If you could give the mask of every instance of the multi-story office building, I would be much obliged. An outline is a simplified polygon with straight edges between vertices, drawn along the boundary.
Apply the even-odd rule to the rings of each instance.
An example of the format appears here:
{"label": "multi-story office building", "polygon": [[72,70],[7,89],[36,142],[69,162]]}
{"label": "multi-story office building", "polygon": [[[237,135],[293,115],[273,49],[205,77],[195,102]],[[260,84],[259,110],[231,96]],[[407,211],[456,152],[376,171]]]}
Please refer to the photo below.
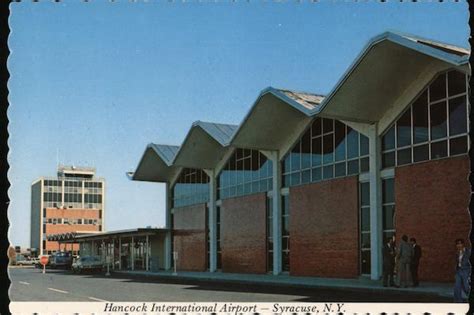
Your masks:
{"label": "multi-story office building", "polygon": [[57,177],[43,177],[32,183],[31,190],[31,247],[37,249],[38,255],[50,254],[63,249],[76,253],[79,249],[78,244],[73,244],[66,248],[60,248],[57,241],[48,241],[47,235],[71,232],[99,232],[104,231],[105,207],[104,208],[105,184],[104,179],[95,177],[95,168],[67,166],[58,166]]}
{"label": "multi-story office building", "polygon": [[458,237],[468,240],[471,222],[468,209],[470,196],[469,169],[468,79],[470,75],[468,50],[434,41],[387,32],[371,40],[330,93],[326,96],[269,88],[262,91],[241,124],[237,126],[198,122],[193,125],[181,146],[149,144],[133,175],[134,180],[165,183],[167,192],[166,223],[171,230],[167,237],[167,267],[172,266],[171,251],[178,252],[177,269],[215,272],[266,273],[308,276],[351,278],[366,276],[374,280],[379,279],[382,273],[382,244],[396,234],[397,243],[404,234],[416,238],[423,249],[419,270],[420,279],[428,281],[451,281],[454,277],[454,242]]}

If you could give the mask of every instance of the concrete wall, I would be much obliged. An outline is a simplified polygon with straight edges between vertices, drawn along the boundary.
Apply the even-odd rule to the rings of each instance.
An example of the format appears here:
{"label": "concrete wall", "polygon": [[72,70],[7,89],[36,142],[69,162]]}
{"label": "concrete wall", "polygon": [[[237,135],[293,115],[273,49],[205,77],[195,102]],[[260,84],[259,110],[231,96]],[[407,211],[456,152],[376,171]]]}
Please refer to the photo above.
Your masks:
{"label": "concrete wall", "polygon": [[206,230],[207,226],[206,217],[206,203],[177,208],[174,209],[173,219],[174,250],[178,252],[177,270],[200,271],[205,271],[207,268],[207,253]]}
{"label": "concrete wall", "polygon": [[358,180],[357,176],[325,181],[317,183],[290,187],[290,274],[297,276],[312,276],[350,278],[357,277],[359,273],[359,226]]}
{"label": "concrete wall", "polygon": [[422,257],[419,268],[419,275],[421,280],[438,281],[453,281],[455,264],[455,239],[463,238],[467,241],[469,237],[470,225],[469,205],[470,191],[470,185],[468,181],[469,169],[469,160],[467,156],[458,157],[427,162],[395,168],[395,188],[396,208],[395,217],[396,231],[398,240],[403,234],[417,238],[417,242],[422,248]]}
{"label": "concrete wall", "polygon": [[247,273],[266,273],[266,248],[267,244],[266,235],[266,193],[260,193],[241,197],[226,199],[222,201],[221,210],[221,235],[222,269],[223,272]]}

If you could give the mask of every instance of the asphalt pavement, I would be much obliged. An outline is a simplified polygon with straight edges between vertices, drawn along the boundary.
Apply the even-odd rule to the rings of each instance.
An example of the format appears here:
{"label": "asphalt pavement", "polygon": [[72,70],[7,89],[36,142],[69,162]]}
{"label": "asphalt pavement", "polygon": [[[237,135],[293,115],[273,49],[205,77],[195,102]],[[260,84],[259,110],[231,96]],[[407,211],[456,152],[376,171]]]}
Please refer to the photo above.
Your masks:
{"label": "asphalt pavement", "polygon": [[327,301],[364,302],[452,302],[451,298],[427,294],[406,294],[398,292],[382,292],[378,293],[357,289],[300,288],[265,285],[250,285],[231,283],[220,283],[192,280],[168,279],[152,279],[138,276],[116,275],[107,277],[103,274],[74,274],[69,271],[47,269],[46,274],[42,274],[41,269],[27,268],[10,268],[9,273],[12,283],[10,289],[10,300],[15,301],[105,301],[188,302],[192,301],[199,302],[319,302]]}

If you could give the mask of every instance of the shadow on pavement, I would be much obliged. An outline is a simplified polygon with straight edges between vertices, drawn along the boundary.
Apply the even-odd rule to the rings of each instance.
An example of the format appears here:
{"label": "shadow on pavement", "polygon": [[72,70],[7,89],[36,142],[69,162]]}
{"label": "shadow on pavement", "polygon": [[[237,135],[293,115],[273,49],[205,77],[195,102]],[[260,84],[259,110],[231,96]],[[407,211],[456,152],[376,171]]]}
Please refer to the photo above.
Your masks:
{"label": "shadow on pavement", "polygon": [[[108,277],[103,274],[90,274],[81,274],[81,276],[94,278],[115,279],[120,279],[126,282],[145,283],[152,283],[172,285],[186,285],[191,286],[182,289],[191,290],[198,290],[232,292],[268,294],[277,295],[291,295],[302,296],[294,301],[298,302],[325,302],[329,301],[336,302],[416,302],[447,303],[453,302],[451,298],[440,296],[435,294],[393,291],[382,291],[375,289],[333,288],[311,288],[293,287],[289,285],[271,285],[263,283],[261,284],[229,283],[205,280],[162,277],[164,278],[134,275],[114,274]],[[71,273],[73,272],[63,271],[65,273]]]}

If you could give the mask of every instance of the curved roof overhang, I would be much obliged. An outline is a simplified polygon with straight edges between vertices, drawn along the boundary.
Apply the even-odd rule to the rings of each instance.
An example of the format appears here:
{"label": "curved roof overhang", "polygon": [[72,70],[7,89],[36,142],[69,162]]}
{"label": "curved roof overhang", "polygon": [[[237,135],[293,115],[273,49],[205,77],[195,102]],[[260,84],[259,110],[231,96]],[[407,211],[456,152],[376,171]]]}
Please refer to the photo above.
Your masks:
{"label": "curved roof overhang", "polygon": [[315,106],[308,106],[296,101],[281,90],[270,87],[262,91],[236,132],[231,142],[231,146],[264,150],[278,150],[284,145],[288,137],[292,135],[295,131],[300,129],[307,125],[311,120],[310,115]]}
{"label": "curved roof overhang", "polygon": [[148,144],[142,157],[135,171],[131,177],[131,180],[157,182],[167,182],[179,171],[179,167],[173,165],[172,162],[179,148],[178,146],[164,145],[159,145],[151,143]]}
{"label": "curved roof overhang", "polygon": [[446,69],[454,67],[462,67],[468,63],[468,52],[462,49],[456,50],[451,46],[436,44],[388,32],[373,39],[362,52],[314,114],[348,121],[372,123],[379,121],[386,111],[390,109],[400,96],[416,82],[422,80],[421,75],[427,74],[427,79],[431,80],[433,74],[429,73],[434,69]]}
{"label": "curved roof overhang", "polygon": [[213,169],[222,158],[228,149],[227,146],[237,127],[236,125],[219,124],[197,121],[192,126],[178,152],[173,162],[174,165],[191,168],[206,169]]}

